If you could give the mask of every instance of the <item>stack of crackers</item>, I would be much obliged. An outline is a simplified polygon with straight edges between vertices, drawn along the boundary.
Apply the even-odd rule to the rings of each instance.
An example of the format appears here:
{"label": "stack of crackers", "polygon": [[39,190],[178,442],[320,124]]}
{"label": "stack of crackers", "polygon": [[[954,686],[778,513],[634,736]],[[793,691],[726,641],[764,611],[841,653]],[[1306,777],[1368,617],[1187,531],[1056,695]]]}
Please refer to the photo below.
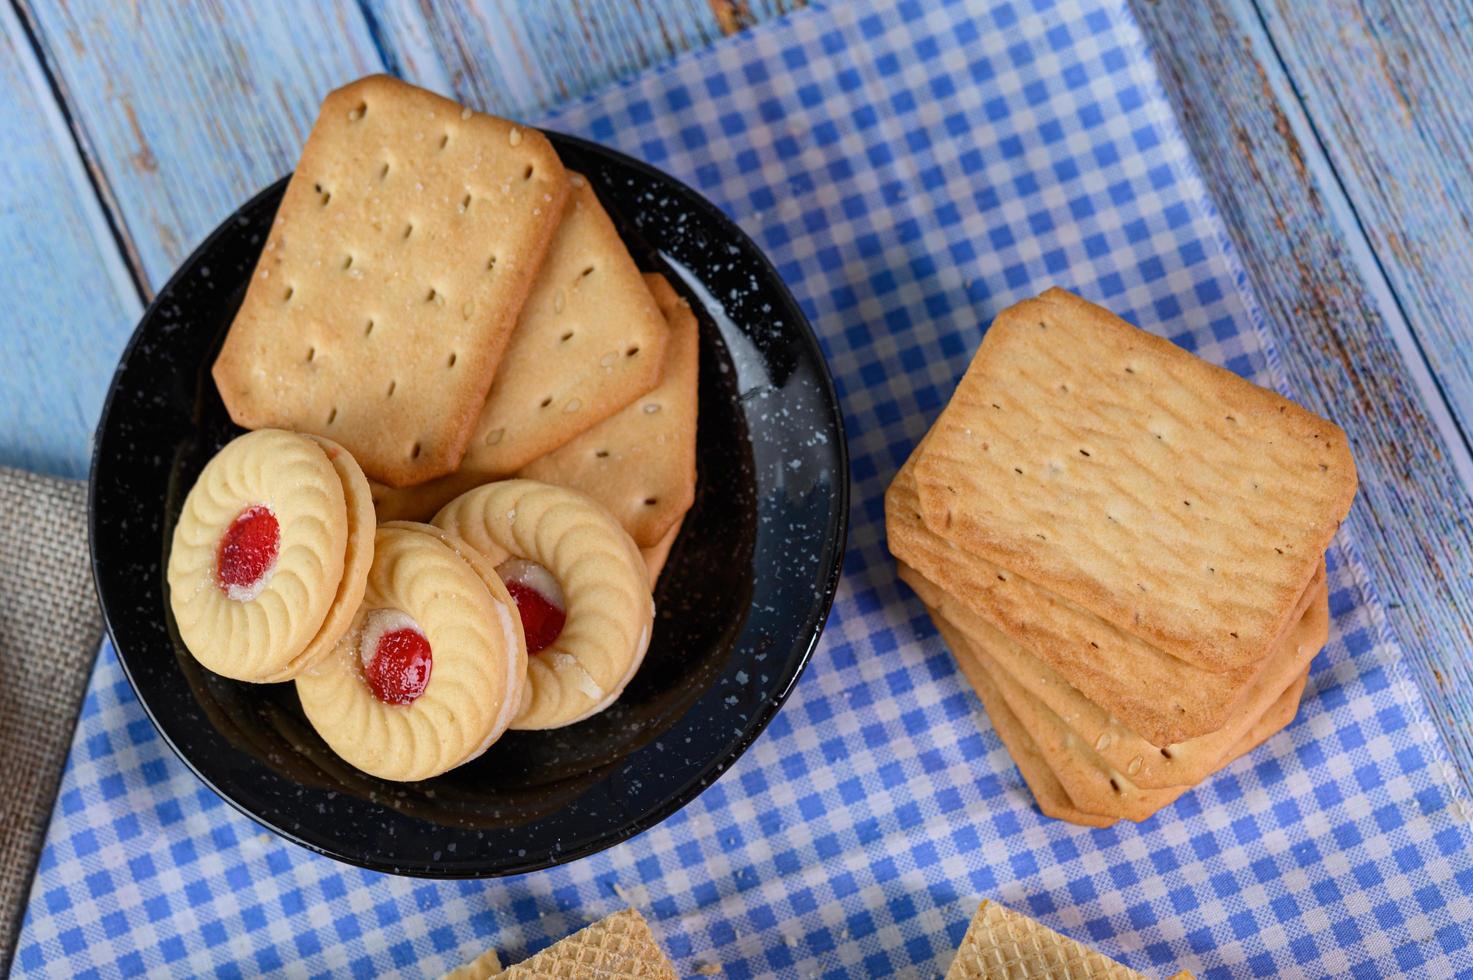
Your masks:
{"label": "stack of crackers", "polygon": [[655,576],[694,497],[698,323],[689,308],[660,275],[642,275],[589,182],[564,167],[550,142],[538,131],[480,113],[389,77],[372,75],[328,95],[284,196],[247,294],[212,371],[231,418],[248,429],[272,427],[325,436],[348,448],[370,478],[380,520],[425,520],[452,498],[476,485],[518,474],[583,491],[615,515],[643,551]]}
{"label": "stack of crackers", "polygon": [[885,494],[888,541],[903,578],[920,596],[1046,815],[1093,827],[1146,818],[1293,720],[1312,659],[1327,639],[1328,609],[1323,553],[1356,493],[1356,475],[1344,434],[1337,426],[1063,290],[1054,289],[1000,313],[949,403]]}

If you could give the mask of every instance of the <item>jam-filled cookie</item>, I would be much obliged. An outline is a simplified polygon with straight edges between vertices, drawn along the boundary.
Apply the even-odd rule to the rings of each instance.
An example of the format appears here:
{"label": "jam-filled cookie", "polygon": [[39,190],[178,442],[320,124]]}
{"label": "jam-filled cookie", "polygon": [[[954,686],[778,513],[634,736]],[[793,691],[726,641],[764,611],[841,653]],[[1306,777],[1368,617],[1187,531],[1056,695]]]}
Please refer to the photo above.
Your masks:
{"label": "jam-filled cookie", "polygon": [[631,538],[605,509],[579,492],[527,480],[509,480],[480,486],[455,499],[437,514],[433,523],[454,533],[494,562],[519,610],[528,649],[529,702],[510,727],[521,730],[558,728],[586,718],[613,704],[638,669],[648,646],[653,619],[653,603],[646,564]]}
{"label": "jam-filled cookie", "polygon": [[346,628],[363,590],[371,555],[374,518],[367,479],[348,453],[328,440],[268,429],[248,433],[227,444],[205,467],[187,497],[173,535],[167,571],[171,608],[182,640],[197,660],[212,671],[240,681],[269,682],[290,679],[330,648]]}
{"label": "jam-filled cookie", "polygon": [[523,705],[526,676],[526,651],[512,599],[487,560],[440,529],[405,522],[379,526],[365,595],[352,624],[333,652],[295,679],[299,699],[314,729],[341,758],[363,771],[385,779],[411,781],[432,777],[479,756],[500,736]]}
{"label": "jam-filled cookie", "polygon": [[[348,450],[328,438],[312,435],[305,436],[321,446],[342,482],[348,519],[348,536],[343,573],[336,596],[317,635],[299,659],[302,665],[309,664],[332,649],[348,628],[362,600],[373,557],[373,548],[377,519],[373,503],[371,486],[364,472]],[[271,680],[282,681],[291,679],[303,668],[299,667]]]}

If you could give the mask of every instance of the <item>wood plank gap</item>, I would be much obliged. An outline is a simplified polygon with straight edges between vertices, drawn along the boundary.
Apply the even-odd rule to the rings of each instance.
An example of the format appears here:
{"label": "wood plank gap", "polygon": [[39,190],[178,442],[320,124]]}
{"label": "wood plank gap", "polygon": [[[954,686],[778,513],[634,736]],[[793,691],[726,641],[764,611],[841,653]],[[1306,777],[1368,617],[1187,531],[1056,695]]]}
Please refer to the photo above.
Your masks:
{"label": "wood plank gap", "polygon": [[37,24],[25,0],[12,0],[11,5],[18,24],[33,54],[34,70],[44,81],[68,141],[72,144],[82,165],[82,171],[99,206],[99,211],[126,272],[128,285],[144,307],[152,300],[153,292],[144,273],[140,255],[129,233],[106,177],[98,165],[80,125],[71,110],[69,96],[43,41]]}
{"label": "wood plank gap", "polygon": [[386,72],[400,78],[404,78],[404,67],[400,62],[396,52],[392,46],[387,43],[383,26],[374,10],[365,0],[357,0],[356,5],[364,22],[365,27],[373,45],[383,63]]}

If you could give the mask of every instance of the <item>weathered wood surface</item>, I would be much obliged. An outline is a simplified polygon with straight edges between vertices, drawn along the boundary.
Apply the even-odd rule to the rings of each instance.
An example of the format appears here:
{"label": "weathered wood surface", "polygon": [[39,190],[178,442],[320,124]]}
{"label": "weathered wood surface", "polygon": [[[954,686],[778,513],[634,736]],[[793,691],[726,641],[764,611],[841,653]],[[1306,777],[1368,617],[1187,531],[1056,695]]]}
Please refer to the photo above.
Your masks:
{"label": "weathered wood surface", "polygon": [[[0,460],[53,472],[80,474],[106,376],[144,297],[240,201],[289,168],[324,90],[367,71],[390,70],[488,109],[529,115],[791,8],[798,0],[479,0],[451,5],[402,0],[341,0],[315,5],[229,0],[207,3],[17,0],[0,15],[0,129],[8,139],[0,164],[0,284],[16,302],[0,341]],[[1275,331],[1296,395],[1345,424],[1356,448],[1365,490],[1351,518],[1399,638],[1466,775],[1473,774],[1473,732],[1467,724],[1473,666],[1473,533],[1461,471],[1473,475],[1463,434],[1473,413],[1467,292],[1473,285],[1468,239],[1470,67],[1466,12],[1390,0],[1304,4],[1289,0],[1132,0],[1154,44],[1168,89]]]}
{"label": "weathered wood surface", "polygon": [[[1323,79],[1289,77],[1249,0],[1197,0],[1191,4],[1131,0],[1151,43],[1165,87],[1270,323],[1295,397],[1343,425],[1350,437],[1361,478],[1361,494],[1349,518],[1396,635],[1466,783],[1473,774],[1473,523],[1473,502],[1449,455],[1465,452],[1452,426],[1444,439],[1430,415],[1442,409],[1435,386],[1419,386],[1394,336],[1394,330],[1431,331],[1422,320],[1401,321],[1394,287],[1377,280],[1377,268],[1399,260],[1362,239],[1355,221],[1336,220],[1349,212],[1339,183],[1294,92],[1323,83]],[[1390,84],[1385,74],[1359,80],[1363,86]],[[1360,122],[1367,131],[1383,125],[1373,114]],[[1473,260],[1467,240],[1460,260]],[[1467,90],[1472,74],[1458,82]]]}
{"label": "weathered wood surface", "polygon": [[0,463],[72,477],[85,476],[91,433],[113,368],[140,309],[139,298],[109,232],[103,210],[89,184],[86,166],[69,137],[68,128],[22,25],[8,4],[0,8],[0,180],[0,291],[5,311],[0,333]]}
{"label": "weathered wood surface", "polygon": [[59,475],[86,476],[91,435],[111,371],[142,306],[203,237],[249,196],[291,168],[324,92],[367,72],[388,70],[496,111],[531,113],[801,5],[801,0],[673,0],[646,4],[607,0],[523,4],[502,0],[453,7],[396,0],[346,0],[310,5],[273,0],[176,4],[167,0],[47,2],[19,0],[0,16],[0,129],[7,141],[0,164],[0,282],[11,302],[0,337],[0,463]]}
{"label": "weathered wood surface", "polygon": [[1405,2],[1401,0],[1265,0],[1256,4],[1279,56],[1399,304],[1458,423],[1463,441],[1473,443],[1473,4],[1466,2]]}
{"label": "weathered wood surface", "polygon": [[363,19],[353,3],[306,5],[282,2],[178,4],[168,1],[58,3],[22,1],[53,75],[61,89],[142,281],[156,290],[205,235],[249,197],[292,167],[324,93],[334,86],[383,67]]}

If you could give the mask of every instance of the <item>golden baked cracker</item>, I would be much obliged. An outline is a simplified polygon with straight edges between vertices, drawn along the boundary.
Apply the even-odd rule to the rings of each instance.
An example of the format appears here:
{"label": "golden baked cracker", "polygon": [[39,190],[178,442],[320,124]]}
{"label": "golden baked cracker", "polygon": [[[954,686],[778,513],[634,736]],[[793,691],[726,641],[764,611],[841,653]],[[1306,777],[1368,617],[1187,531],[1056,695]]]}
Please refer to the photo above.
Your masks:
{"label": "golden baked cracker", "polygon": [[990,652],[1000,635],[993,631],[985,635],[965,633],[968,654],[981,665],[1018,722],[1029,734],[1039,753],[1076,806],[1085,812],[1140,822],[1174,801],[1189,787],[1142,790],[1117,773],[1106,768],[1091,749],[1075,737],[1061,719],[1025,690],[997,665]]}
{"label": "golden baked cracker", "polygon": [[587,180],[573,173],[563,217],[519,318],[494,383],[480,413],[461,467],[492,477],[507,476],[614,414],[654,387],[659,380],[669,329],[624,243]]}
{"label": "golden baked cracker", "polygon": [[[1027,731],[1071,799],[1084,811],[1141,822],[1175,801],[1192,786],[1170,786],[1152,789],[1139,787],[1128,775],[1110,765],[1057,715],[997,665],[991,654],[996,633],[986,643],[973,639],[971,650],[979,657],[1015,716]],[[1284,705],[1293,705],[1288,716],[1274,731],[1293,718],[1308,675],[1303,673],[1274,702],[1264,714],[1272,719],[1282,717]],[[1208,775],[1236,758],[1235,745],[1244,739],[1237,739],[1213,760]],[[1256,731],[1265,720],[1262,716],[1251,723],[1248,731]]]}
{"label": "golden baked cracker", "polygon": [[[1026,695],[1021,701],[1028,720],[1016,713],[982,649],[984,645],[945,619],[937,609],[927,609],[965,675],[981,696],[984,684],[1027,738],[1026,747],[1031,754],[1030,764],[1042,764],[1049,777],[1038,776],[1036,781],[1024,773],[1046,815],[1094,827],[1090,820],[1144,819],[1156,810],[1143,807],[1142,792],[1123,775],[1110,770],[1093,751],[1077,741],[1067,745],[1067,734],[1040,725],[1040,721],[1049,721],[1046,707],[1040,711],[1028,704]],[[1249,752],[1289,724],[1296,714],[1307,678],[1307,672],[1297,679],[1212,768],[1219,769]],[[1153,801],[1165,806],[1176,799],[1187,787],[1150,791]],[[1061,793],[1066,803],[1060,803],[1055,793]],[[1041,787],[1050,797],[1038,796]],[[1036,738],[1030,722],[1039,728]],[[1090,819],[1075,819],[1081,813]]]}
{"label": "golden baked cracker", "polygon": [[483,474],[462,469],[455,472],[424,483],[403,487],[393,487],[374,481],[369,481],[378,521],[383,522],[399,520],[426,522],[443,507],[461,494],[493,480]]}
{"label": "golden baked cracker", "polygon": [[577,489],[599,501],[613,514],[642,548],[656,544],[691,506],[695,494],[699,356],[699,327],[694,313],[661,275],[651,274],[645,279],[668,323],[670,340],[659,385],[618,413],[551,454],[533,462],[522,470],[522,476]]}
{"label": "golden baked cracker", "polygon": [[925,441],[895,477],[886,493],[886,524],[890,551],[1050,666],[1075,687],[1156,746],[1168,746],[1221,729],[1241,698],[1245,696],[1260,668],[1252,666],[1214,674],[1185,663],[1024,578],[954,546],[930,530],[921,518],[913,474],[915,457],[924,450]]}
{"label": "golden baked cracker", "polygon": [[646,564],[652,590],[657,584],[661,573],[666,563],[674,543],[678,536],[684,520],[683,514],[659,542],[652,546],[640,550]]}
{"label": "golden baked cracker", "polygon": [[505,980],[584,980],[595,977],[611,980],[678,980],[674,967],[653,936],[645,919],[637,910],[630,908],[613,914],[560,941],[497,975]]}
{"label": "golden baked cracker", "polygon": [[1260,661],[1285,627],[1356,491],[1355,468],[1342,430],[1276,394],[1231,374],[1062,290],[1054,289],[1001,312],[932,432],[915,472],[926,523],[958,546],[1014,571],[1192,664],[1216,672]]}
{"label": "golden baked cracker", "polygon": [[1143,975],[1024,915],[994,902],[984,900],[971,922],[946,975],[946,980],[1095,980],[1147,980]]}
{"label": "golden baked cracker", "polygon": [[508,121],[473,112],[429,92],[384,76],[370,76],[332,92],[324,102],[212,374],[234,421],[248,428],[276,426],[327,436],[346,446],[372,478],[394,485],[411,484],[453,471],[460,462],[520,310],[560,218],[568,187],[562,166],[546,137]]}
{"label": "golden baked cracker", "polygon": [[1044,815],[1082,826],[1107,827],[1115,823],[1116,819],[1083,812],[1070,799],[1029,735],[1007,706],[997,688],[977,658],[971,655],[968,642],[962,633],[937,612],[928,610],[935,625],[966,679],[980,700],[1000,739],[1009,753]]}
{"label": "golden baked cracker", "polygon": [[[663,373],[657,387],[565,445],[525,467],[519,475],[580,490],[608,508],[642,548],[655,547],[693,502],[696,477],[695,468],[698,370],[698,327],[694,315],[661,276],[652,274],[644,277],[668,322],[669,339],[664,352]],[[379,519],[427,520],[462,493],[495,478],[470,467],[468,463],[455,473],[423,484],[398,489],[375,483],[373,489]]]}
{"label": "golden baked cracker", "polygon": [[1138,788],[1147,789],[1196,785],[1216,768],[1223,756],[1300,676],[1328,637],[1328,593],[1321,570],[1304,599],[1305,610],[1280,643],[1222,729],[1174,745],[1158,747],[1146,740],[1067,682],[1059,673],[902,562],[899,574],[928,608],[934,608],[969,635],[990,637],[987,652],[996,665],[1063,720],[1084,745],[1092,746],[1110,766],[1124,773]]}
{"label": "golden baked cracker", "polygon": [[[1132,785],[1128,778],[1103,766],[1089,749],[1067,752],[1059,751],[1045,739],[1035,739],[1040,752],[1053,769],[1070,798],[1078,805],[1090,811],[1102,811],[1105,816],[1141,821],[1147,819],[1163,806],[1168,805],[1191,787],[1151,790],[1142,790]],[[1248,732],[1218,760],[1213,772],[1222,769],[1251,752],[1291,723],[1296,715],[1307,683],[1307,672],[1297,679],[1250,728]],[[1153,798],[1166,801],[1153,809],[1150,804]]]}

